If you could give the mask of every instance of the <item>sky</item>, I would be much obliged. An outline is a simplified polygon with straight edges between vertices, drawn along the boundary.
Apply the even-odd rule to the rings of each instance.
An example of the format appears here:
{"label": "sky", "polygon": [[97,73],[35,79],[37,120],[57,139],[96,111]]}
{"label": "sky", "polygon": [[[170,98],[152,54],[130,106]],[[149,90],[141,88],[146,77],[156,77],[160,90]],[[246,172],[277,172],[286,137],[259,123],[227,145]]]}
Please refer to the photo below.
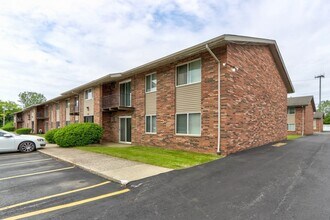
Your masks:
{"label": "sky", "polygon": [[314,78],[317,74],[325,74],[322,84],[322,100],[330,100],[330,0],[276,0],[165,0],[128,1],[120,0],[28,0],[9,0],[0,0],[0,100],[17,101],[19,92],[30,91],[43,93],[49,100],[65,91],[110,73],[124,71],[223,34],[234,34],[273,39],[276,40],[293,83],[296,92],[288,96],[313,95],[318,104],[318,80]]}

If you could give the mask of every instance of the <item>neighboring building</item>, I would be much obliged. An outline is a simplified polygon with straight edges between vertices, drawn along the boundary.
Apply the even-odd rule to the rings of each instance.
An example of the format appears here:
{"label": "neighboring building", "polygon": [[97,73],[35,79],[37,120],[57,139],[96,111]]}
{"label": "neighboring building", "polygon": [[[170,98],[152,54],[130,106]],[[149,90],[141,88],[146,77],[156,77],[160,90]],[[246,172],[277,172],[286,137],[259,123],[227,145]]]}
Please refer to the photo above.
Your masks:
{"label": "neighboring building", "polygon": [[70,97],[70,116],[79,116],[79,122],[94,122],[102,125],[104,129],[104,141],[156,146],[204,152],[221,153],[225,155],[246,149],[286,139],[287,133],[286,129],[287,93],[292,93],[294,90],[278,48],[276,42],[272,40],[231,35],[223,35],[122,73],[110,74],[64,93],[58,99],[65,100],[74,94],[79,96],[79,108],[73,107],[75,102]]}
{"label": "neighboring building", "polygon": [[322,112],[315,112],[314,115],[313,126],[313,130],[316,132],[323,132],[323,125],[324,113]]}
{"label": "neighboring building", "polygon": [[316,110],[314,101],[313,96],[305,96],[301,97],[291,97],[287,99],[287,126],[288,134],[311,135],[313,134],[313,121],[314,113]]}

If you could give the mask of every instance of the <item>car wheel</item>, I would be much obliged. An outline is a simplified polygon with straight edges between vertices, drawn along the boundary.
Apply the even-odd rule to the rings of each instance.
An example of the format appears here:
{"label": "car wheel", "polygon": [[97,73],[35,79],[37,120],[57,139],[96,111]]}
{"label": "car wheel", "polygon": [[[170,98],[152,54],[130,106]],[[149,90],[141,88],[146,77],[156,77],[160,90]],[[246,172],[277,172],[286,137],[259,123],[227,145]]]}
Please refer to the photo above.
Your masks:
{"label": "car wheel", "polygon": [[18,148],[20,152],[26,153],[33,152],[36,148],[36,147],[34,143],[29,141],[27,141],[20,143],[20,144]]}

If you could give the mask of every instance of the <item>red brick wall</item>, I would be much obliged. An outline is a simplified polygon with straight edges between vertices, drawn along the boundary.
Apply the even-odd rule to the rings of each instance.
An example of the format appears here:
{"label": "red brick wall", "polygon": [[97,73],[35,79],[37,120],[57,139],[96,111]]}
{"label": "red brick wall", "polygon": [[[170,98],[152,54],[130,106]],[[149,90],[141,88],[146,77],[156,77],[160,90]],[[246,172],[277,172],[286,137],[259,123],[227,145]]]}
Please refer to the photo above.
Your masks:
{"label": "red brick wall", "polygon": [[222,117],[221,122],[221,147],[224,154],[228,154],[273,142],[280,141],[286,139],[287,131],[287,92],[268,46],[260,46],[229,44],[227,47],[227,58],[229,64],[239,67],[238,72],[233,72],[228,68],[226,69],[221,91],[221,113]]}
{"label": "red brick wall", "polygon": [[313,130],[316,132],[323,132],[323,119],[315,119],[316,121],[316,129]]}
{"label": "red brick wall", "polygon": [[[313,117],[314,113],[313,112],[313,108],[311,104],[307,105],[309,106],[301,107],[296,107],[295,110],[295,126],[296,130],[294,131],[288,131],[288,134],[295,134],[302,135],[303,123],[303,119],[304,121],[304,135],[312,135],[313,133]],[[304,119],[302,116],[304,113]]]}
{"label": "red brick wall", "polygon": [[312,135],[313,133],[313,120],[314,114],[312,104],[310,103],[309,105],[305,107],[305,135]]}
{"label": "red brick wall", "polygon": [[94,95],[94,123],[96,123],[100,125],[102,124],[102,108],[101,106],[102,102],[101,98],[102,90],[102,86],[96,86],[98,87],[94,87]]}

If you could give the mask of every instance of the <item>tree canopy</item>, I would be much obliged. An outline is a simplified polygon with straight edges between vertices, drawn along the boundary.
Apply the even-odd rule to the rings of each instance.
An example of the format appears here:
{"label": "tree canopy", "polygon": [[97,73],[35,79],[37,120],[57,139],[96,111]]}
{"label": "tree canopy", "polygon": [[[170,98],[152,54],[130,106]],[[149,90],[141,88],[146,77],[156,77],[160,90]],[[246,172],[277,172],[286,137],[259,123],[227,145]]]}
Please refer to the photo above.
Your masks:
{"label": "tree canopy", "polygon": [[319,106],[318,110],[319,112],[323,112],[325,115],[324,120],[324,124],[330,124],[330,100],[325,100],[327,101],[322,101],[320,105]]}
{"label": "tree canopy", "polygon": [[0,127],[2,127],[3,123],[3,117],[5,114],[5,121],[8,122],[13,121],[14,113],[20,111],[21,109],[21,107],[16,103],[12,101],[1,101],[0,99]]}
{"label": "tree canopy", "polygon": [[39,104],[46,101],[47,100],[45,96],[41,93],[33,92],[26,91],[24,92],[19,93],[19,102],[22,103],[24,109],[25,108],[29,107],[33,105]]}

